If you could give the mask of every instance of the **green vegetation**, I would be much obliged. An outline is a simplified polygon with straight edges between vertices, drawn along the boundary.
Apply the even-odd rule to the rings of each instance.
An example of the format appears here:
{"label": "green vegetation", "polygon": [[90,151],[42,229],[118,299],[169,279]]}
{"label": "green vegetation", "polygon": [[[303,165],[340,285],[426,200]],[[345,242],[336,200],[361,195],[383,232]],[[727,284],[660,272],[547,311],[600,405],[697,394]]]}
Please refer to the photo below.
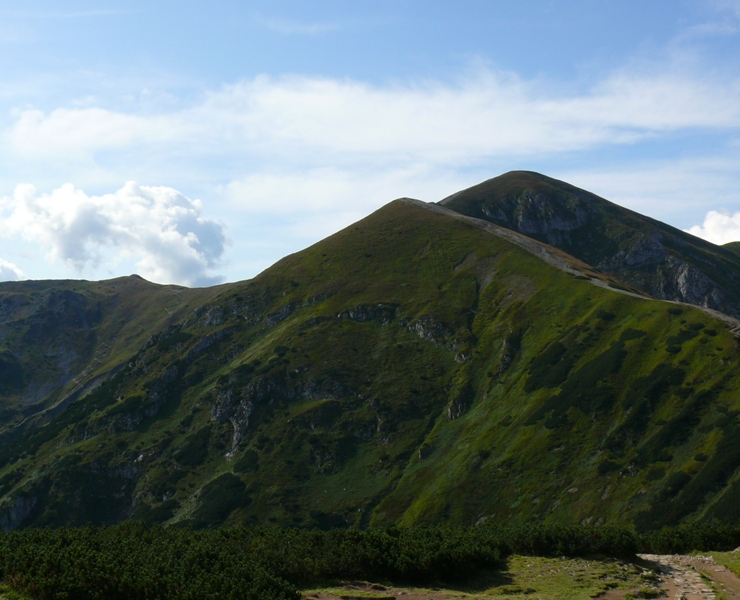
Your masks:
{"label": "green vegetation", "polygon": [[[640,536],[630,529],[550,526],[499,528],[486,525],[478,527],[379,528],[330,531],[268,528],[229,528],[202,531],[146,526],[139,522],[98,528],[31,529],[0,535],[0,579],[15,592],[40,600],[63,598],[88,599],[242,598],[266,600],[299,598],[298,588],[310,588],[338,581],[379,581],[414,585],[475,584],[484,576],[495,590],[505,595],[527,594],[522,585],[521,563],[527,563],[529,583],[546,596],[570,584],[573,599],[634,583],[637,576],[646,571],[615,561],[614,557],[631,558],[636,551],[679,551],[724,549],[740,542],[740,528],[692,527]],[[547,557],[584,558],[589,560],[573,560],[556,563]]]}
{"label": "green vegetation", "polygon": [[[81,380],[85,383],[57,409],[0,435],[0,528],[114,524],[131,519],[196,528],[271,524],[311,529],[527,523],[613,525],[637,524],[640,530],[658,530],[665,525],[736,521],[740,478],[735,471],[740,455],[740,347],[725,323],[698,309],[632,296],[590,282],[604,276],[586,269],[590,279],[579,279],[483,228],[409,202],[397,201],[341,232],[274,265],[254,280],[207,290],[183,290],[130,278],[111,282],[5,283],[0,286],[0,307],[6,307],[8,351],[18,358],[20,339],[27,339],[29,360],[17,358],[24,371],[23,382],[61,381],[59,354],[76,352],[68,376],[94,366]],[[43,325],[53,296],[67,327]],[[21,397],[7,393],[1,403],[18,419]],[[72,379],[41,403],[46,407],[76,387]],[[84,362],[118,336],[99,363]],[[46,359],[49,371],[37,371]]]}

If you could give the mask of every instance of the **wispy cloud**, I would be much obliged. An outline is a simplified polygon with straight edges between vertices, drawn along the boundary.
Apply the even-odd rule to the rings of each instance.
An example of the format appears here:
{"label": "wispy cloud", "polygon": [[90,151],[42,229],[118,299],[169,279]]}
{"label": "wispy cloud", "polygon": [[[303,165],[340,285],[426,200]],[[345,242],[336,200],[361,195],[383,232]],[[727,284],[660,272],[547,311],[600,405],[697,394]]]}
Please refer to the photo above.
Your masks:
{"label": "wispy cloud", "polygon": [[30,19],[70,19],[96,17],[115,16],[132,14],[136,11],[121,9],[94,9],[96,10],[76,11],[52,11],[48,12],[20,11],[12,11],[8,14],[15,17]]}
{"label": "wispy cloud", "polygon": [[331,32],[341,28],[337,23],[321,22],[306,22],[291,20],[275,17],[267,17],[257,16],[255,19],[256,24],[261,27],[270,31],[283,35],[314,35]]}
{"label": "wispy cloud", "polygon": [[691,227],[698,221],[697,216],[720,207],[740,206],[740,181],[736,169],[740,156],[737,151],[713,155],[676,159],[628,161],[616,167],[601,166],[590,169],[567,169],[554,175],[628,208],[683,228]]}
{"label": "wispy cloud", "polygon": [[711,3],[718,9],[722,11],[728,11],[736,16],[740,19],[740,0],[712,0]]}
{"label": "wispy cloud", "polygon": [[652,75],[617,73],[580,95],[554,95],[533,82],[490,71],[483,71],[455,86],[437,83],[382,87],[349,80],[301,77],[272,78],[264,76],[222,88],[186,110],[147,116],[99,108],[61,108],[48,113],[30,109],[21,111],[7,136],[14,149],[25,157],[86,157],[105,149],[150,147],[159,150],[166,144],[177,144],[178,153],[196,152],[201,156],[221,152],[275,157],[310,164],[319,156],[321,161],[376,160],[467,164],[497,156],[536,155],[586,149],[604,145],[628,144],[659,135],[696,129],[723,130],[740,128],[740,81],[715,80],[681,73]]}

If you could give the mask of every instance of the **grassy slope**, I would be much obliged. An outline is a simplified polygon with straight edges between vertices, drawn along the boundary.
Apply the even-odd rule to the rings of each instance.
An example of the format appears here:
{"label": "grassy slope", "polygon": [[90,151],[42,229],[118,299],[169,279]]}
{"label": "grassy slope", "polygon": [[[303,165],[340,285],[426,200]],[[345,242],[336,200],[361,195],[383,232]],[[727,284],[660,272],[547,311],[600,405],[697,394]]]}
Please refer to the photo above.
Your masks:
{"label": "grassy slope", "polygon": [[340,233],[283,260],[252,281],[231,286],[167,332],[152,339],[113,379],[45,426],[0,449],[0,487],[7,506],[23,497],[36,502],[25,524],[108,522],[130,517],[197,525],[265,522],[318,526],[449,521],[468,524],[485,517],[500,522],[537,518],[570,522],[637,522],[643,527],[702,518],[736,519],[739,484],[733,479],[738,456],[738,344],[721,322],[696,309],[622,295],[561,272],[514,245],[467,224],[403,202],[394,202]]}

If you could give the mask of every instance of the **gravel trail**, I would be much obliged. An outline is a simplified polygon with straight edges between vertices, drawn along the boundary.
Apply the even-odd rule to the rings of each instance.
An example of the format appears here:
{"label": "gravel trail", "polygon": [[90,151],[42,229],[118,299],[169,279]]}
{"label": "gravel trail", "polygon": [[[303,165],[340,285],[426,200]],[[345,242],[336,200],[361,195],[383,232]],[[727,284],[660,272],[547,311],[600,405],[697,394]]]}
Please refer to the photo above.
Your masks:
{"label": "gravel trail", "polygon": [[[712,557],[704,556],[672,555],[659,555],[641,554],[640,558],[659,565],[662,577],[662,586],[671,600],[719,600],[723,596],[729,600],[740,600],[740,579],[725,567],[717,564]],[[723,595],[719,597],[715,590],[720,591]],[[707,583],[706,579],[710,580],[711,584]]]}

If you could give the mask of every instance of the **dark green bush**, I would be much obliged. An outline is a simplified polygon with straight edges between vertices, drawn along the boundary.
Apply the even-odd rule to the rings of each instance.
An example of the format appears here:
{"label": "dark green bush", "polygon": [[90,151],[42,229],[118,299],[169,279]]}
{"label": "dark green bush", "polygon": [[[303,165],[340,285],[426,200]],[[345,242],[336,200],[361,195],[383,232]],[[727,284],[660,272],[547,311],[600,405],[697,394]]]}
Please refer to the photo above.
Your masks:
{"label": "dark green bush", "polygon": [[226,528],[199,531],[131,522],[122,525],[94,528],[31,529],[0,535],[0,579],[16,590],[38,600],[72,599],[77,600],[159,600],[170,599],[297,600],[300,596],[295,586],[314,585],[333,580],[382,580],[429,584],[473,577],[480,569],[496,569],[510,553],[543,556],[596,556],[631,557],[637,552],[667,553],[731,549],[740,545],[740,528],[708,524],[665,529],[641,535],[629,528],[546,525],[455,527],[379,528],[364,530],[335,530],[259,528]]}

